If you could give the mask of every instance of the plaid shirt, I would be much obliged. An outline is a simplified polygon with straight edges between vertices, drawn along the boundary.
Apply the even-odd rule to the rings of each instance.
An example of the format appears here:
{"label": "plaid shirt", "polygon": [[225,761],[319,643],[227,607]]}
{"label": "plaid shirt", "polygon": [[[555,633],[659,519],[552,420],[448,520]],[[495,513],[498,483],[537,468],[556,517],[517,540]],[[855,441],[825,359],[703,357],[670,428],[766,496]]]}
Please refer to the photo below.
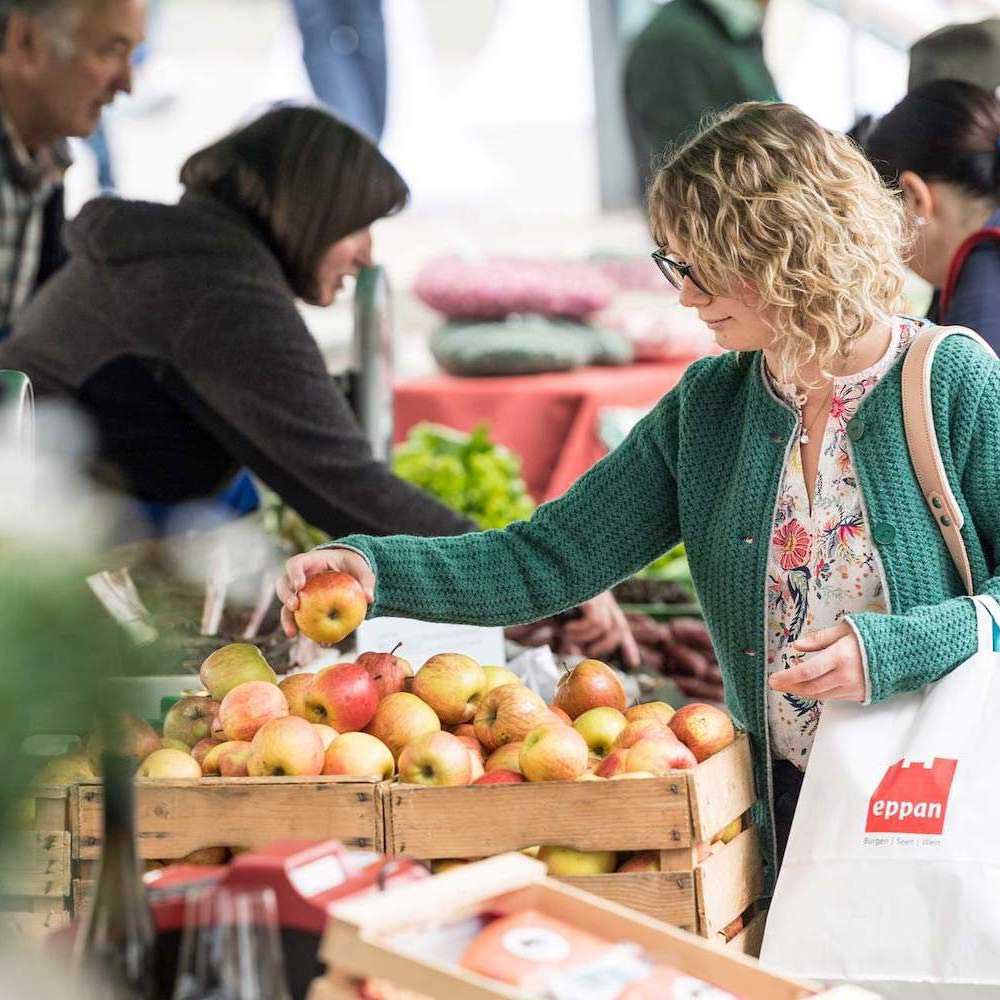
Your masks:
{"label": "plaid shirt", "polygon": [[42,253],[44,211],[49,200],[62,182],[62,178],[70,162],[67,143],[63,142],[41,149],[33,157],[18,138],[8,117],[0,112],[0,330],[8,328],[35,288]]}

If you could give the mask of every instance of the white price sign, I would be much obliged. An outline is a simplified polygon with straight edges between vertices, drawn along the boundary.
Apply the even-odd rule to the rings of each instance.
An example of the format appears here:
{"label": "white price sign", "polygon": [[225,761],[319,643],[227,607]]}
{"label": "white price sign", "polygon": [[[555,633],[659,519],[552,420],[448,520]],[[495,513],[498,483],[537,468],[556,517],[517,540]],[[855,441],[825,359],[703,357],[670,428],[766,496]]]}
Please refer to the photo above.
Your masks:
{"label": "white price sign", "polygon": [[410,663],[415,671],[434,654],[449,652],[462,653],[485,665],[505,665],[506,661],[504,636],[501,627],[489,628],[468,625],[426,622],[403,618],[381,617],[364,621],[355,632],[358,654],[369,651],[388,652],[400,642],[399,655]]}

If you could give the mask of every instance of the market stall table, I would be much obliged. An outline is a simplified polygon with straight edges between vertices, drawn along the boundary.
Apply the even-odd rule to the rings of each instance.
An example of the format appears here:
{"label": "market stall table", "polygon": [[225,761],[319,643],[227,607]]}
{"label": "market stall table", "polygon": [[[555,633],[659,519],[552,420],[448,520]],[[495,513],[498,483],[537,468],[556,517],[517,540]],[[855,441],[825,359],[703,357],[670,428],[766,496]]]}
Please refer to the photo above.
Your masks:
{"label": "market stall table", "polygon": [[425,420],[469,432],[479,423],[489,423],[492,439],[516,452],[523,460],[523,475],[529,492],[539,503],[556,498],[607,452],[598,434],[598,413],[607,406],[650,406],[677,383],[691,359],[667,363],[630,365],[625,367],[590,367],[567,372],[498,377],[458,377],[445,374],[396,382],[394,404],[396,441],[402,441],[414,425]]}

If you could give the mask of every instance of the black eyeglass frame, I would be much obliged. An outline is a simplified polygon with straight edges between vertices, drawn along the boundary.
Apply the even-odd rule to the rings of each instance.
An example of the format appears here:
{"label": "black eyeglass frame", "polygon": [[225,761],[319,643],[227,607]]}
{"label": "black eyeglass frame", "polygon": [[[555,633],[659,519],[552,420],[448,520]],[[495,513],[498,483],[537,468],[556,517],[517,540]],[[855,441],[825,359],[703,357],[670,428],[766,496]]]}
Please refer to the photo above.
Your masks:
{"label": "black eyeglass frame", "polygon": [[670,256],[660,248],[650,254],[660,271],[672,286],[678,290],[682,290],[684,278],[688,278],[700,291],[707,295],[713,295],[699,280],[694,273],[694,265],[681,263]]}

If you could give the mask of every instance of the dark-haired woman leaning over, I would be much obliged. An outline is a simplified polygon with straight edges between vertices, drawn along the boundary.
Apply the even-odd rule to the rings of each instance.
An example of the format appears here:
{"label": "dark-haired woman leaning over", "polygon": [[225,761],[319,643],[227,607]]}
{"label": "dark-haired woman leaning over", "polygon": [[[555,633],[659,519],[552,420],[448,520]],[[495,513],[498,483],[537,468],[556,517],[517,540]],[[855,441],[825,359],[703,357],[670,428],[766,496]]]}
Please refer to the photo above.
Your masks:
{"label": "dark-haired woman leaning over", "polygon": [[[28,372],[40,397],[59,395],[75,398],[98,428],[99,475],[125,493],[146,502],[172,504],[214,496],[240,466],[247,466],[308,520],[335,537],[346,533],[456,535],[474,525],[395,476],[374,457],[343,395],[329,377],[320,353],[296,308],[296,298],[324,307],[332,303],[343,280],[371,260],[370,225],[404,207],[409,191],[398,173],[369,140],[318,107],[285,107],[271,111],[190,158],[180,173],[185,192],[177,205],[98,198],[66,230],[72,259],[23,312],[10,340],[0,347],[0,366]],[[627,662],[638,665],[638,651],[623,615],[609,593],[581,605],[580,636],[602,636],[605,653],[620,647]]]}
{"label": "dark-haired woman leaning over", "polygon": [[936,323],[969,327],[982,335],[1000,352],[1000,103],[994,95],[966,81],[940,80],[915,88],[878,123],[865,140],[865,150],[885,182],[899,187],[916,224],[917,236],[909,266],[935,288],[936,294],[930,317]]}

